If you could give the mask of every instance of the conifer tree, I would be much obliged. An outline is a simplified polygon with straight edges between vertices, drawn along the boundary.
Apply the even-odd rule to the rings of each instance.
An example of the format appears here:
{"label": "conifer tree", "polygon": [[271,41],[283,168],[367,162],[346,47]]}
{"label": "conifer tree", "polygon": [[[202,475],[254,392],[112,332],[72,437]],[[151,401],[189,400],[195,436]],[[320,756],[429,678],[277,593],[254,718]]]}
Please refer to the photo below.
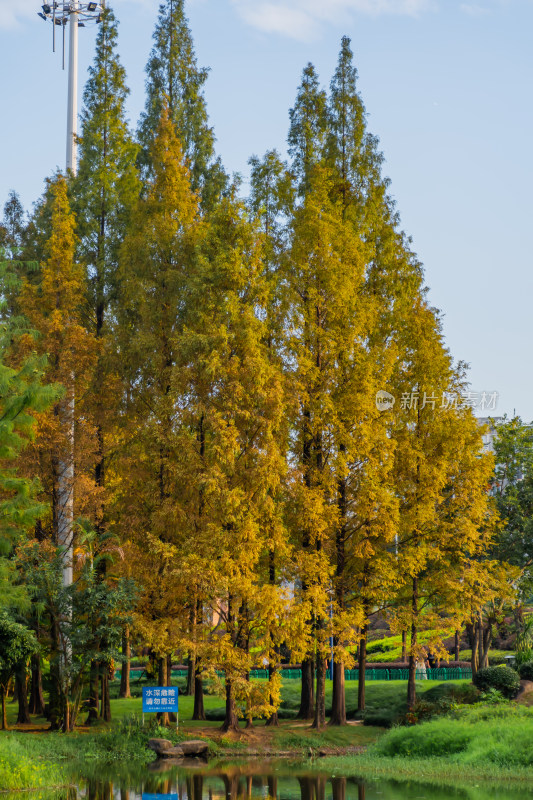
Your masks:
{"label": "conifer tree", "polygon": [[190,511],[183,510],[183,517],[194,525],[187,534],[199,576],[212,576],[204,588],[204,597],[218,616],[218,630],[209,634],[204,657],[212,669],[218,665],[225,670],[226,715],[223,730],[237,728],[236,701],[246,701],[250,720],[253,711],[270,717],[277,707],[279,694],[279,677],[270,681],[263,691],[246,679],[254,658],[274,661],[284,621],[290,632],[289,603],[279,583],[262,566],[269,563],[271,552],[282,564],[284,533],[278,498],[284,466],[277,435],[285,427],[282,380],[279,369],[270,357],[262,311],[265,301],[265,282],[258,234],[235,197],[223,201],[206,219],[205,239],[191,279],[189,317],[180,341],[181,360],[176,371],[176,385],[183,400],[182,497],[190,497]]}
{"label": "conifer tree", "polygon": [[381,173],[385,156],[380,152],[378,138],[367,130],[365,106],[357,90],[357,74],[348,37],[343,37],[337,67],[331,82],[328,106],[327,162],[337,175],[334,190],[337,197],[341,197],[345,213],[366,245],[367,274],[365,291],[380,300],[381,310],[374,332],[374,338],[382,345],[390,343],[391,331],[399,328],[412,306],[412,299],[422,291],[422,273],[420,265],[411,250],[409,241],[401,231],[399,216],[389,192],[390,181]]}
{"label": "conifer tree", "polygon": [[[32,336],[20,341],[22,346],[47,355],[48,365],[45,376],[48,381],[68,387],[63,397],[50,412],[40,417],[37,436],[34,445],[29,449],[26,469],[40,477],[44,495],[50,505],[50,515],[42,519],[42,526],[60,555],[66,583],[70,583],[73,566],[74,529],[73,520],[75,512],[83,516],[94,500],[93,482],[87,473],[94,464],[94,429],[81,403],[90,381],[96,353],[96,343],[84,326],[85,283],[83,269],[75,260],[75,223],[67,195],[67,184],[64,177],[59,176],[49,184],[43,207],[51,222],[51,233],[45,247],[45,259],[41,266],[38,283],[25,282],[21,297],[21,308],[39,335],[36,346]],[[57,699],[63,703],[63,728],[68,729],[67,689],[59,678],[65,674],[68,651],[60,652],[58,627],[62,620],[55,620],[52,636],[55,643],[55,666],[62,669],[55,672]],[[61,722],[56,715],[51,721],[57,726]]]}
{"label": "conifer tree", "polygon": [[[108,523],[106,477],[106,459],[114,433],[114,424],[121,395],[115,365],[112,316],[116,304],[118,255],[129,215],[140,190],[136,167],[137,149],[128,130],[125,107],[128,90],[125,83],[125,72],[116,53],[117,24],[112,10],[108,8],[103,13],[98,31],[94,61],[85,88],[81,127],[79,168],[72,187],[76,215],[79,256],[87,271],[89,321],[88,326],[100,345],[91,388],[87,398],[97,430],[98,454],[94,469],[95,484],[100,494],[95,513],[94,523],[98,532],[103,535]],[[97,664],[94,664],[88,722],[95,722],[98,715]],[[107,679],[108,665],[102,665],[103,712],[106,719],[110,718],[109,688]],[[105,571],[106,561],[102,560],[99,565]]]}
{"label": "conifer tree", "polygon": [[[290,112],[290,124],[288,140],[291,159],[291,169],[296,184],[298,197],[304,198],[309,191],[311,179],[317,166],[321,161],[323,154],[327,121],[326,112],[326,95],[319,87],[318,77],[313,64],[308,64],[304,70],[294,107]],[[301,702],[298,717],[306,719],[313,717],[314,697],[314,658],[310,652],[302,662]],[[303,470],[307,475],[306,480],[310,489],[310,482],[313,442],[313,434],[310,422],[311,418],[311,408],[306,404],[301,410],[298,434],[301,438],[301,448],[300,457]],[[310,536],[309,530],[301,530],[301,546],[305,552],[314,549]],[[306,580],[302,579],[302,589],[305,595],[307,588]],[[297,291],[297,282],[292,285]]]}
{"label": "conifer tree", "polygon": [[3,210],[3,219],[0,225],[0,250],[4,250],[4,256],[14,259],[18,257],[21,248],[25,226],[24,214],[24,210],[18,195],[13,189],[9,194]]}
{"label": "conifer tree", "polygon": [[[416,701],[416,665],[423,655],[418,636],[420,628],[443,629],[442,614],[446,614],[451,632],[465,623],[468,610],[461,599],[475,578],[478,555],[486,549],[491,535],[489,498],[487,489],[492,467],[492,457],[482,454],[481,431],[469,407],[460,404],[464,381],[443,344],[439,318],[426,302],[420,301],[410,321],[410,346],[405,348],[403,361],[396,367],[404,385],[399,407],[391,419],[393,434],[397,442],[395,474],[396,490],[400,505],[398,548],[399,597],[404,597],[400,615],[403,619],[402,629],[410,629],[408,703],[411,709]],[[437,633],[431,647],[438,654],[443,645]]]}
{"label": "conifer tree", "polygon": [[290,125],[288,138],[289,152],[292,159],[291,168],[296,180],[300,196],[304,196],[309,189],[309,183],[313,169],[323,158],[326,140],[327,126],[327,102],[326,93],[320,89],[318,76],[313,65],[309,63],[304,69],[300,86],[298,90],[294,107],[290,111]]}
{"label": "conifer tree", "polygon": [[142,147],[140,162],[144,172],[150,173],[153,167],[151,156],[151,144],[156,134],[163,109],[166,103],[191,174],[191,187],[199,194],[203,207],[210,208],[227,184],[227,179],[219,159],[215,155],[213,130],[209,125],[203,87],[208,75],[208,70],[197,66],[192,37],[184,9],[184,0],[165,0],[160,4],[158,19],[153,36],[154,44],[146,69],[146,105],[139,124],[139,139]]}
{"label": "conifer tree", "polygon": [[[394,363],[403,357],[398,342],[407,340],[403,333],[421,291],[421,269],[399,227],[399,220],[394,203],[388,193],[389,181],[382,174],[383,156],[380,152],[378,140],[367,130],[365,109],[357,88],[357,76],[349,39],[343,37],[337,68],[331,82],[328,106],[327,162],[333,173],[333,196],[341,202],[344,218],[352,227],[362,242],[365,262],[365,278],[360,295],[360,308],[375,307],[375,316],[368,334],[368,348],[374,353],[376,389],[387,387],[395,394],[391,383]],[[343,580],[358,581],[360,600],[368,613],[380,607],[379,593],[387,593],[384,576],[394,579],[389,558],[390,543],[393,527],[375,525],[360,528],[361,544],[366,541],[366,547],[355,547],[358,538],[351,535],[352,576],[345,575]],[[383,464],[390,463],[390,455],[394,447],[394,439],[387,431],[388,420],[386,413],[375,419],[371,429],[376,442],[381,440],[383,451]],[[365,702],[366,621],[359,649],[359,690],[358,707],[363,710]],[[339,523],[337,561],[339,565],[344,562],[343,548],[345,536],[342,529],[355,523],[344,520]],[[339,480],[338,495],[339,507],[345,509],[349,474]],[[333,708],[342,702],[342,692],[337,693],[337,681],[334,681]],[[395,514],[390,507],[387,517],[392,524]],[[384,494],[384,511],[389,504]]]}
{"label": "conifer tree", "polygon": [[[180,583],[171,554],[181,553],[182,525],[176,499],[179,495],[176,485],[176,440],[180,427],[176,416],[180,401],[173,389],[173,374],[178,356],[177,342],[186,318],[188,280],[196,255],[197,242],[202,230],[197,197],[191,190],[190,177],[169,111],[165,105],[151,152],[152,176],[133,213],[121,253],[120,288],[123,304],[118,313],[118,342],[123,358],[123,376],[126,386],[120,464],[113,481],[118,481],[122,500],[114,513],[123,515],[127,507],[131,522],[122,521],[126,540],[132,538],[144,590],[136,625],[145,633],[152,627],[149,642],[161,665],[176,648],[184,635],[186,614],[185,586]],[[176,619],[184,620],[176,626]]]}
{"label": "conifer tree", "polygon": [[[288,296],[283,265],[286,258],[289,241],[289,222],[294,196],[293,181],[284,162],[276,151],[268,151],[262,159],[253,156],[249,162],[251,166],[251,184],[250,209],[259,222],[263,234],[262,245],[263,277],[267,293],[265,303],[266,343],[270,360],[283,371],[283,359]],[[292,561],[291,550],[286,533],[273,541],[264,560],[263,568],[268,575],[268,583],[273,587],[279,586],[286,577]],[[286,460],[288,456],[290,431],[294,413],[290,383],[284,375],[285,392],[286,424],[284,430],[278,431],[278,445]],[[268,658],[269,681],[274,682],[277,676],[280,642],[276,642],[277,632],[274,628],[271,632],[272,642]],[[272,497],[272,509],[275,514],[283,511],[285,504],[284,491]],[[270,726],[279,724],[277,710],[269,717],[266,724]],[[272,692],[269,702],[274,706],[274,696]]]}
{"label": "conifer tree", "polygon": [[[308,175],[308,191],[294,216],[292,242],[284,278],[290,290],[286,363],[292,364],[299,405],[297,418],[299,478],[295,483],[295,529],[302,532],[303,550],[299,557],[302,594],[314,597],[313,621],[317,653],[317,689],[314,725],[321,727],[325,721],[324,703],[326,639],[335,636],[336,683],[338,703],[333,722],[344,724],[344,665],[351,660],[348,650],[360,617],[360,600],[349,593],[345,559],[356,559],[358,543],[367,539],[371,525],[390,532],[393,505],[385,478],[392,464],[388,457],[386,430],[378,424],[375,397],[380,377],[375,352],[367,346],[377,310],[370,298],[361,298],[365,275],[364,247],[350,224],[344,219],[342,203],[332,198],[333,176],[327,166],[318,164]],[[333,613],[328,622],[330,603]],[[306,685],[312,686],[312,675]]]}
{"label": "conifer tree", "polygon": [[[17,465],[22,452],[35,437],[36,416],[47,409],[60,392],[59,386],[43,385],[42,377],[46,364],[46,359],[33,354],[22,360],[17,359],[13,354],[12,337],[18,333],[7,320],[0,332],[0,553],[0,609],[17,608],[20,612],[29,602],[26,588],[16,583],[12,556],[13,550],[45,511],[44,505],[38,502],[39,483],[36,478],[22,475]],[[0,281],[3,276],[3,265],[1,265]]]}

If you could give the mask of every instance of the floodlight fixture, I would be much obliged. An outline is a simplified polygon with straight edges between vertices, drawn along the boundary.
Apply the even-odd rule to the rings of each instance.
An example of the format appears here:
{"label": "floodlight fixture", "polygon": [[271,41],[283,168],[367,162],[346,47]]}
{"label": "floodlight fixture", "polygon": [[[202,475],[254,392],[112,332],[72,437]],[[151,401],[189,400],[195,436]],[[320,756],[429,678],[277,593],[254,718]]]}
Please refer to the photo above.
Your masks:
{"label": "floodlight fixture", "polygon": [[49,19],[52,23],[53,50],[55,53],[56,35],[56,25],[62,28],[63,69],[65,69],[66,39],[66,29],[70,22],[69,45],[68,116],[67,139],[67,169],[76,172],[77,117],[78,113],[77,96],[78,70],[78,29],[86,27],[90,24],[96,24],[102,21],[106,5],[105,0],[53,0],[42,4],[42,11],[37,13],[45,21]]}

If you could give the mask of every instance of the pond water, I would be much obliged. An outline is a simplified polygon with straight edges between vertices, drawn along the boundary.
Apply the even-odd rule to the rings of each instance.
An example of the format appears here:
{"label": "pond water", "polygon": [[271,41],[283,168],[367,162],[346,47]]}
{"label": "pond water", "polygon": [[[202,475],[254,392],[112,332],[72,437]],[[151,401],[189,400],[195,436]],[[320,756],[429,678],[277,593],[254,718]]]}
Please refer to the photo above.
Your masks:
{"label": "pond water", "polygon": [[50,792],[45,791],[3,794],[1,800],[527,800],[533,800],[533,789],[525,789],[514,786],[506,788],[483,784],[451,788],[433,784],[390,780],[364,779],[356,775],[356,762],[353,777],[343,777],[320,770],[320,763],[314,763],[312,770],[303,763],[251,761],[209,765],[197,763],[193,766],[165,768],[164,762],[132,773],[122,768],[120,772],[99,775],[79,780],[77,786]]}

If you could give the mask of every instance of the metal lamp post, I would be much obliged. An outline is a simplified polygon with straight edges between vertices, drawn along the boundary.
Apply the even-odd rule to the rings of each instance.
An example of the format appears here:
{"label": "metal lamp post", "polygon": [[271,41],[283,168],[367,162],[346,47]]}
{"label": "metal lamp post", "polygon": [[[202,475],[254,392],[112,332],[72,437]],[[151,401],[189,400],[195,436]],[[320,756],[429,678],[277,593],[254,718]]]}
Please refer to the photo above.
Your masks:
{"label": "metal lamp post", "polygon": [[[52,22],[52,39],[54,53],[56,48],[56,31],[61,31],[63,58],[63,70],[65,66],[65,34],[67,25],[70,24],[69,37],[67,126],[66,155],[66,169],[75,175],[77,171],[78,93],[78,29],[92,23],[100,23],[106,2],[83,2],[79,0],[57,0],[50,3],[44,3],[38,15],[46,22]],[[63,553],[63,586],[68,587],[72,585],[73,579],[74,487],[74,426],[75,418],[74,375],[71,384],[67,389],[67,398],[63,414],[62,424],[68,436],[68,446],[59,465],[58,486],[58,516],[57,525],[58,543]],[[65,659],[67,665],[70,657],[70,645],[67,640]]]}
{"label": "metal lamp post", "polygon": [[67,125],[66,161],[66,169],[76,174],[77,167],[77,143],[78,91],[78,31],[80,27],[86,27],[89,23],[98,24],[101,20],[102,14],[105,8],[105,2],[82,2],[78,0],[58,0],[50,3],[44,3],[38,15],[46,22],[50,21],[52,25],[53,50],[56,50],[56,31],[60,28],[62,36],[63,68],[65,68],[65,37],[66,27],[70,22],[69,41]]}

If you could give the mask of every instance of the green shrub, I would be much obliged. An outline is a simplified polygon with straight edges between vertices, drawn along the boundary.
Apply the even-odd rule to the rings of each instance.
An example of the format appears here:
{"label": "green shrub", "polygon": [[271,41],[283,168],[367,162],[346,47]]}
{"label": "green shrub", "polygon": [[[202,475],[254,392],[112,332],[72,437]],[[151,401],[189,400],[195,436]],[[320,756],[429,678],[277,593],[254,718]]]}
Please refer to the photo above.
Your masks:
{"label": "green shrub", "polygon": [[377,709],[365,712],[363,716],[363,725],[368,726],[372,726],[390,728],[398,721],[398,714],[396,709]]}
{"label": "green shrub", "polygon": [[410,728],[397,728],[391,731],[375,744],[375,749],[379,755],[392,757],[399,756],[422,757],[420,758],[449,756],[466,750],[473,735],[471,731],[459,727],[451,720],[440,720],[438,727],[432,727],[430,736],[428,736],[428,729],[423,725]]}
{"label": "green shrub", "polygon": [[401,641],[398,637],[388,637],[368,642],[367,647],[367,654],[369,655],[377,653],[387,653],[397,648]]}
{"label": "green shrub", "polygon": [[226,712],[225,707],[220,707],[218,708],[206,709],[205,712],[206,720],[211,721],[223,722],[225,720]]}
{"label": "green shrub", "polygon": [[521,663],[518,669],[519,675],[522,680],[533,681],[533,661],[529,661],[522,664]]}
{"label": "green shrub", "polygon": [[[411,757],[417,759],[428,759],[428,765],[433,757],[443,757],[443,764],[457,765],[461,764],[467,769],[490,767],[496,769],[523,769],[533,766],[533,710],[514,703],[507,702],[498,705],[476,704],[455,709],[447,718],[437,718],[413,727],[395,728],[385,733],[369,750],[369,756],[379,762],[380,757]],[[515,796],[509,792],[508,797]]]}
{"label": "green shrub", "polygon": [[507,704],[507,701],[499,689],[491,688],[482,693],[481,691],[479,698],[482,703],[492,705]]}
{"label": "green shrub", "polygon": [[478,671],[474,679],[474,684],[482,691],[486,691],[490,689],[496,689],[501,692],[503,696],[509,699],[515,698],[520,688],[520,679],[518,673],[509,667],[505,666],[500,666],[496,667],[489,667]]}

